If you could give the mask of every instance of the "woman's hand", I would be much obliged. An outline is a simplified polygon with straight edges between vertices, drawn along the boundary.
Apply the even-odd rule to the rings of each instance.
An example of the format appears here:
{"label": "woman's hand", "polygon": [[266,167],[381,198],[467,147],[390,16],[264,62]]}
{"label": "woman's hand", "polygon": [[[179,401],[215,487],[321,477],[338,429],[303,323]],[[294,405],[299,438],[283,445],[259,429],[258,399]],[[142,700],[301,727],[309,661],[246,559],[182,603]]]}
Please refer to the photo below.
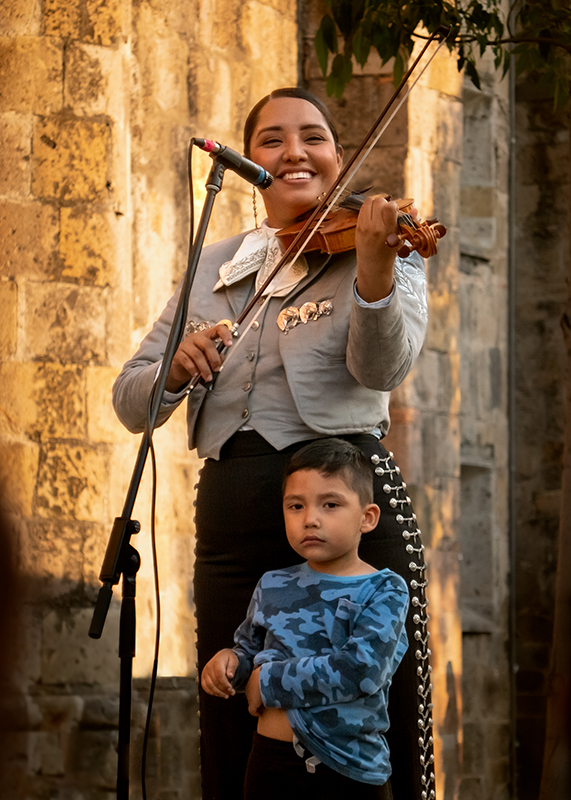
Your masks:
{"label": "woman's hand", "polygon": [[248,710],[251,715],[257,717],[261,717],[265,709],[262,698],[259,686],[259,667],[252,672],[252,673],[246,686],[245,693],[248,703]]}
{"label": "woman's hand", "polygon": [[211,695],[227,699],[236,693],[231,684],[230,681],[234,676],[238,663],[238,658],[236,654],[233,650],[227,648],[220,651],[207,663],[202,672],[201,677],[201,684],[204,691]]}
{"label": "woman's hand", "polygon": [[175,393],[193,378],[200,375],[205,382],[212,381],[212,372],[219,372],[222,365],[223,360],[217,350],[214,340],[221,339],[226,347],[232,346],[232,335],[226,324],[219,323],[214,326],[205,330],[193,333],[186,337],[180,345],[173,359],[165,387],[168,392]]}
{"label": "woman's hand", "polygon": [[370,303],[387,297],[393,290],[396,250],[386,244],[387,237],[392,233],[398,233],[398,207],[396,201],[388,201],[380,195],[366,199],[359,213],[356,230],[357,274],[357,292],[364,301]]}

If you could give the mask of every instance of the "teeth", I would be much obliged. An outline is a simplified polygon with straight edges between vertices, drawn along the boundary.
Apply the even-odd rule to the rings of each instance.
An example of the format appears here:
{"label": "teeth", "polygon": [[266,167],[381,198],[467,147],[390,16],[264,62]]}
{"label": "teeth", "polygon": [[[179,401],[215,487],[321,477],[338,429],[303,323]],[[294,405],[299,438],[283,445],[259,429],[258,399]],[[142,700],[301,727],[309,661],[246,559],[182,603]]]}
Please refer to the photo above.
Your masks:
{"label": "teeth", "polygon": [[307,179],[311,178],[311,174],[308,172],[298,172],[294,173],[287,173],[282,176],[284,180]]}

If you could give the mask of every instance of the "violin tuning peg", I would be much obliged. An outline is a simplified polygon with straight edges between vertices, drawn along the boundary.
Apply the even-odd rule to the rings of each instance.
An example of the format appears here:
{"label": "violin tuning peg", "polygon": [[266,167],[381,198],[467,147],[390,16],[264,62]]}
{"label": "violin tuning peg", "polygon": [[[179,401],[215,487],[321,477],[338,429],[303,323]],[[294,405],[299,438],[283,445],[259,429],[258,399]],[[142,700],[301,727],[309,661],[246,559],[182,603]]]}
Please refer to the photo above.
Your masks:
{"label": "violin tuning peg", "polygon": [[389,234],[386,240],[386,244],[390,247],[393,248],[397,247],[401,242],[401,237],[396,234]]}
{"label": "violin tuning peg", "polygon": [[397,251],[397,255],[402,258],[407,258],[410,254],[412,252],[412,248],[407,244],[406,243]]}

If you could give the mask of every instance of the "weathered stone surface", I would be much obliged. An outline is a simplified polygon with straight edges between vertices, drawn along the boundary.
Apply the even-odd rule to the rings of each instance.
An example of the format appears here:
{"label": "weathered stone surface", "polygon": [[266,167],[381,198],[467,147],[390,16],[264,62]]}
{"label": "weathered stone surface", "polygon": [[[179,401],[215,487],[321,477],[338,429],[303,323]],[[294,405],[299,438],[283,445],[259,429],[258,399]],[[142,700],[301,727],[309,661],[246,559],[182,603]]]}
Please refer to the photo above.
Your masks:
{"label": "weathered stone surface", "polygon": [[3,34],[7,36],[28,35],[32,36],[39,34],[40,30],[42,9],[41,4],[38,0],[30,0],[30,2],[22,3],[21,0],[3,0],[2,9],[3,16],[2,21],[2,26]]}
{"label": "weathered stone surface", "polygon": [[31,131],[32,121],[31,116],[19,114],[1,114],[0,119],[0,137],[2,161],[2,169],[0,173],[0,195],[5,195],[11,197],[28,197],[30,193],[31,171],[30,165],[31,151]]}
{"label": "weathered stone surface", "polygon": [[27,37],[7,38],[1,37],[0,42],[0,84],[3,88],[0,105],[3,111],[24,112],[32,112],[36,114],[49,114],[59,111],[62,105],[62,55],[61,46],[49,39],[37,37]]}
{"label": "weathered stone surface", "polygon": [[22,431],[34,439],[45,439],[51,436],[59,438],[77,438],[85,434],[85,394],[81,369],[73,366],[64,367],[56,364],[42,364],[22,363],[13,361],[0,364],[0,432],[15,434]]}
{"label": "weathered stone surface", "polygon": [[26,350],[32,359],[58,360],[65,362],[104,364],[106,360],[106,306],[104,290],[63,284],[28,284],[26,296],[26,329],[25,334]]}
{"label": "weathered stone surface", "polygon": [[46,35],[63,38],[81,39],[102,45],[113,45],[124,31],[127,18],[126,6],[119,0],[112,0],[108,2],[101,0],[72,0],[68,2],[64,0],[46,0],[44,8],[44,25]]}
{"label": "weathered stone surface", "polygon": [[111,790],[116,786],[117,778],[117,736],[115,731],[89,731],[79,730],[70,742],[69,755],[70,770],[74,776],[75,781],[80,785],[86,787],[88,792],[94,788]]}
{"label": "weathered stone surface", "polygon": [[64,518],[91,521],[99,521],[103,519],[105,498],[108,479],[108,454],[106,450],[84,445],[72,446],[48,443],[42,446],[40,455],[36,504],[38,513],[43,517]]}
{"label": "weathered stone surface", "polygon": [[16,283],[12,281],[0,281],[0,308],[3,319],[2,329],[0,331],[0,352],[6,355],[13,355],[16,351],[18,343],[18,288]]}
{"label": "weathered stone surface", "polygon": [[128,106],[125,96],[125,82],[128,78],[128,72],[124,69],[123,52],[120,48],[111,48],[77,42],[71,42],[66,50],[64,98],[64,105],[78,116],[106,115],[118,122],[123,120]]}
{"label": "weathered stone surface", "polygon": [[27,588],[32,601],[42,600],[48,597],[58,597],[78,590],[83,584],[85,526],[77,522],[62,524],[58,521],[34,520],[27,523],[27,535],[22,545],[21,567],[30,578],[27,582]]}
{"label": "weathered stone surface", "polygon": [[40,118],[35,122],[33,140],[32,175],[32,191],[36,196],[68,201],[73,200],[86,200],[104,202],[108,196],[107,182],[110,171],[108,160],[111,137],[110,124],[90,120],[51,118]]}
{"label": "weathered stone surface", "polygon": [[[46,613],[43,623],[42,666],[43,681],[48,684],[61,685],[67,683],[92,684],[116,684],[119,674],[119,662],[117,651],[119,615],[118,603],[112,602],[101,639],[95,640],[88,637],[87,633],[91,624],[92,610],[79,608],[63,610],[53,610]],[[93,758],[87,751],[83,758]]]}
{"label": "weathered stone surface", "polygon": [[70,0],[70,2],[64,2],[64,0],[46,0],[43,8],[44,26],[45,34],[48,36],[64,38],[68,37],[77,38],[80,32],[81,10],[81,4],[80,0]]}
{"label": "weathered stone surface", "polygon": [[5,442],[1,446],[0,473],[0,482],[1,492],[0,505],[2,509],[18,516],[28,517],[32,515],[33,502],[37,477],[39,456],[37,445],[31,443]]}
{"label": "weathered stone surface", "polygon": [[47,278],[52,272],[57,258],[57,250],[59,223],[57,211],[52,206],[35,203],[19,203],[1,202],[0,207],[0,276],[19,277]]}
{"label": "weathered stone surface", "polygon": [[86,370],[88,437],[92,442],[105,442],[110,444],[120,442],[133,443],[133,437],[119,421],[113,409],[112,402],[112,387],[118,373],[116,368],[102,367],[91,367]]}
{"label": "weathered stone surface", "polygon": [[116,266],[116,255],[115,226],[117,224],[114,213],[95,213],[89,208],[76,206],[70,209],[64,207],[61,211],[60,253],[62,261],[60,279],[76,281],[81,283],[105,286],[112,282]]}

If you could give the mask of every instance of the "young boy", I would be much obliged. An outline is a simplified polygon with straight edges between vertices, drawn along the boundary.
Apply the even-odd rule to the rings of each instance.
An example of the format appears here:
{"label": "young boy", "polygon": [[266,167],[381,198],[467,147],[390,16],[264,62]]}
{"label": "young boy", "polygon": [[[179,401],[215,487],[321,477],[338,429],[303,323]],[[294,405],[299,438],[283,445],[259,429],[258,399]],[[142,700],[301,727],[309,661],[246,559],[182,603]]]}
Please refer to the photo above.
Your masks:
{"label": "young boy", "polygon": [[378,571],[360,559],[357,551],[362,534],[375,529],[381,511],[373,502],[371,469],[358,448],[340,439],[326,439],[311,443],[294,454],[285,473],[283,505],[287,538],[293,549],[307,560],[305,564],[266,573],[256,587],[246,618],[235,633],[235,649],[225,649],[216,654],[204,668],[201,678],[204,691],[226,699],[245,686],[250,713],[259,718],[245,779],[244,798],[250,800],[310,797],[314,800],[354,797],[391,800],[389,751],[383,734],[389,727],[387,706],[390,681],[406,650],[407,640],[404,627],[409,598],[405,580],[388,569]]}

